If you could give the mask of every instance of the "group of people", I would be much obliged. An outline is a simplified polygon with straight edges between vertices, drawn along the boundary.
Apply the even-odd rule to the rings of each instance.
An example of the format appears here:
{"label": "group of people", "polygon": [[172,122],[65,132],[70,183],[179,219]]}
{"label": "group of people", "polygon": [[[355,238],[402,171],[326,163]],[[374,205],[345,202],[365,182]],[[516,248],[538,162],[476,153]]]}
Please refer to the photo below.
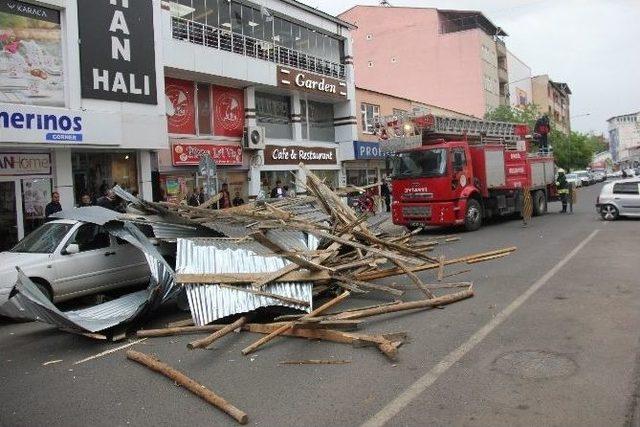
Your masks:
{"label": "group of people", "polygon": [[[80,197],[80,200],[77,207],[99,206],[102,207],[119,212],[126,212],[126,207],[127,203],[122,199],[118,197],[112,189],[105,187],[104,191],[98,196],[93,196],[88,192],[83,192]],[[60,202],[60,196],[58,192],[54,191],[51,198],[51,202],[46,205],[45,210],[45,217],[47,218],[56,213],[62,211],[62,206]],[[137,198],[138,192],[134,190],[130,193]]]}
{"label": "group of people", "polygon": [[[227,183],[223,183],[218,194],[219,195],[217,203],[215,203],[210,207],[221,209],[243,205],[245,202],[239,191],[236,191],[232,200],[231,198]],[[205,204],[206,200],[205,192],[203,187],[196,187],[192,193],[187,196],[186,201],[187,205],[197,207]]]}

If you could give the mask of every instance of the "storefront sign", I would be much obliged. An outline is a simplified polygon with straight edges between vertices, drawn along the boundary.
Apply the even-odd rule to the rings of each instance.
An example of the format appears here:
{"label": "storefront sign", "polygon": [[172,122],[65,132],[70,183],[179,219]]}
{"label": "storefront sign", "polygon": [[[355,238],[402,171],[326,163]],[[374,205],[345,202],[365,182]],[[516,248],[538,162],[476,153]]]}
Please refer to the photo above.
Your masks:
{"label": "storefront sign", "polygon": [[279,146],[267,145],[264,154],[264,163],[267,165],[296,165],[301,162],[310,165],[316,164],[333,165],[337,164],[336,153],[336,148],[295,146]]}
{"label": "storefront sign", "polygon": [[242,137],[244,129],[244,90],[218,86],[213,86],[214,118],[214,134],[219,136]]}
{"label": "storefront sign", "polygon": [[218,166],[223,165],[242,165],[243,153],[242,145],[216,145],[208,143],[198,142],[175,142],[172,147],[172,162],[174,166],[185,166],[198,165],[202,155],[207,153]]}
{"label": "storefront sign", "polygon": [[0,104],[0,142],[75,144],[82,143],[100,145],[120,145],[122,138],[122,121],[120,115],[116,113],[92,112],[6,104]]}
{"label": "storefront sign", "polygon": [[168,126],[168,132],[176,134],[195,134],[195,117],[194,94],[194,82],[170,78],[165,78],[165,93],[166,97],[165,102]]}
{"label": "storefront sign", "polygon": [[47,175],[51,174],[51,158],[49,153],[6,153],[0,152],[0,176],[29,175]]}
{"label": "storefront sign", "polygon": [[60,11],[13,0],[0,0],[0,51],[1,58],[0,97],[12,103],[34,105],[65,106],[64,84],[60,18]]}
{"label": "storefront sign", "polygon": [[157,104],[153,16],[152,0],[78,0],[78,17],[79,29],[82,97],[87,98],[149,104]]}
{"label": "storefront sign", "polygon": [[347,97],[347,89],[346,82],[344,81],[286,67],[278,66],[278,87],[292,88],[310,93],[323,94],[344,99]]}
{"label": "storefront sign", "polygon": [[380,148],[380,144],[376,142],[353,141],[354,149],[354,158],[359,160],[378,159],[384,159],[385,157]]}

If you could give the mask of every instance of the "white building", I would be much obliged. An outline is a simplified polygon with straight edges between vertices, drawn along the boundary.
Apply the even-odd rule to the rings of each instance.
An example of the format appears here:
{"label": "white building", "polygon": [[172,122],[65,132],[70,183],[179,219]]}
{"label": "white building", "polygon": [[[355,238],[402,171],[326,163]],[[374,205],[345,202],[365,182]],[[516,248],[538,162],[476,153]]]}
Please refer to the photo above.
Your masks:
{"label": "white building", "polygon": [[[357,137],[355,92],[349,31],[352,25],[293,0],[230,1],[226,0],[176,0],[163,2],[162,27],[170,149],[159,154],[159,182],[166,199],[177,200],[203,182],[197,172],[198,153],[209,152],[218,163],[218,184],[227,183],[232,199],[237,194],[244,199],[255,196],[262,190],[269,192],[279,181],[291,191],[305,191],[306,178],[298,166],[301,161],[326,180],[327,184],[336,187],[346,184],[339,143],[351,143]],[[248,132],[261,140],[242,144],[242,136]]]}
{"label": "white building", "polygon": [[152,151],[167,147],[162,57],[160,0],[147,1],[71,0],[41,0],[34,4],[13,1],[0,3],[0,31],[3,35],[0,57],[0,206],[0,249],[5,249],[44,221],[44,207],[51,199],[52,191],[58,191],[62,208],[72,208],[78,201],[81,193],[87,191],[94,193],[115,183],[139,192],[145,197],[151,198]]}
{"label": "white building", "polygon": [[640,161],[640,112],[611,117],[607,120],[609,131],[610,151],[614,162],[628,166],[636,166]]}
{"label": "white building", "polygon": [[531,77],[531,68],[518,58],[511,51],[507,50],[507,63],[509,91],[509,100],[511,107],[520,108],[533,102],[533,95]]}

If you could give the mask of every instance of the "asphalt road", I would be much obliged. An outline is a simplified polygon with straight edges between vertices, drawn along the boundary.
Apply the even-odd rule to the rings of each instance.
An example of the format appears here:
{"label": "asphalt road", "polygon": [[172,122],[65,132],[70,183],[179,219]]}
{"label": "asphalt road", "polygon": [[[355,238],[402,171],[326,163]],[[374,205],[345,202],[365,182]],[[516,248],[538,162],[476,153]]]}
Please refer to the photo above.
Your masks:
{"label": "asphalt road", "polygon": [[[634,425],[638,408],[634,395],[640,394],[638,363],[639,356],[640,292],[638,288],[640,221],[628,219],[606,224],[597,217],[593,205],[600,185],[580,190],[574,215],[558,215],[559,203],[550,204],[550,213],[523,229],[519,220],[495,222],[474,233],[462,234],[462,240],[437,249],[449,257],[517,245],[518,251],[509,257],[472,266],[473,271],[450,279],[474,281],[477,296],[445,308],[370,319],[363,327],[362,332],[407,332],[412,340],[401,348],[399,361],[391,363],[373,348],[354,348],[345,345],[279,338],[248,358],[239,351],[258,337],[251,334],[234,334],[217,343],[212,350],[187,351],[186,344],[195,336],[179,336],[146,340],[131,347],[154,355],[203,383],[249,414],[250,425],[270,426],[383,425],[395,426],[454,425],[508,426],[521,425]],[[0,323],[0,426],[236,425],[234,421],[167,379],[127,360],[122,350],[78,364],[73,363],[123,344],[98,342],[35,323]],[[280,366],[277,362],[288,359],[324,359],[329,358],[351,360],[345,365]],[[168,308],[154,320],[159,326],[181,315]],[[366,298],[350,298],[348,306],[367,305],[381,300],[372,294]],[[435,281],[433,271],[420,274],[425,282]],[[405,277],[396,277],[385,282],[410,283]],[[407,298],[420,298],[420,293],[409,291]],[[452,266],[447,273],[468,267]]]}

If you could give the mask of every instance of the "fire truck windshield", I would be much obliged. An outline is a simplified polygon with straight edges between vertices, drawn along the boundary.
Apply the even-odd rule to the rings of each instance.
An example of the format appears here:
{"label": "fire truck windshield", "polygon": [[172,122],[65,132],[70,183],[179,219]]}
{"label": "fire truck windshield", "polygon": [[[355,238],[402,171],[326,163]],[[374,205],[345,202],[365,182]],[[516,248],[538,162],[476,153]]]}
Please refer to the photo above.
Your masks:
{"label": "fire truck windshield", "polygon": [[412,177],[431,177],[442,176],[446,173],[447,155],[447,150],[443,148],[415,151],[400,153],[393,159],[393,177],[397,178]]}

